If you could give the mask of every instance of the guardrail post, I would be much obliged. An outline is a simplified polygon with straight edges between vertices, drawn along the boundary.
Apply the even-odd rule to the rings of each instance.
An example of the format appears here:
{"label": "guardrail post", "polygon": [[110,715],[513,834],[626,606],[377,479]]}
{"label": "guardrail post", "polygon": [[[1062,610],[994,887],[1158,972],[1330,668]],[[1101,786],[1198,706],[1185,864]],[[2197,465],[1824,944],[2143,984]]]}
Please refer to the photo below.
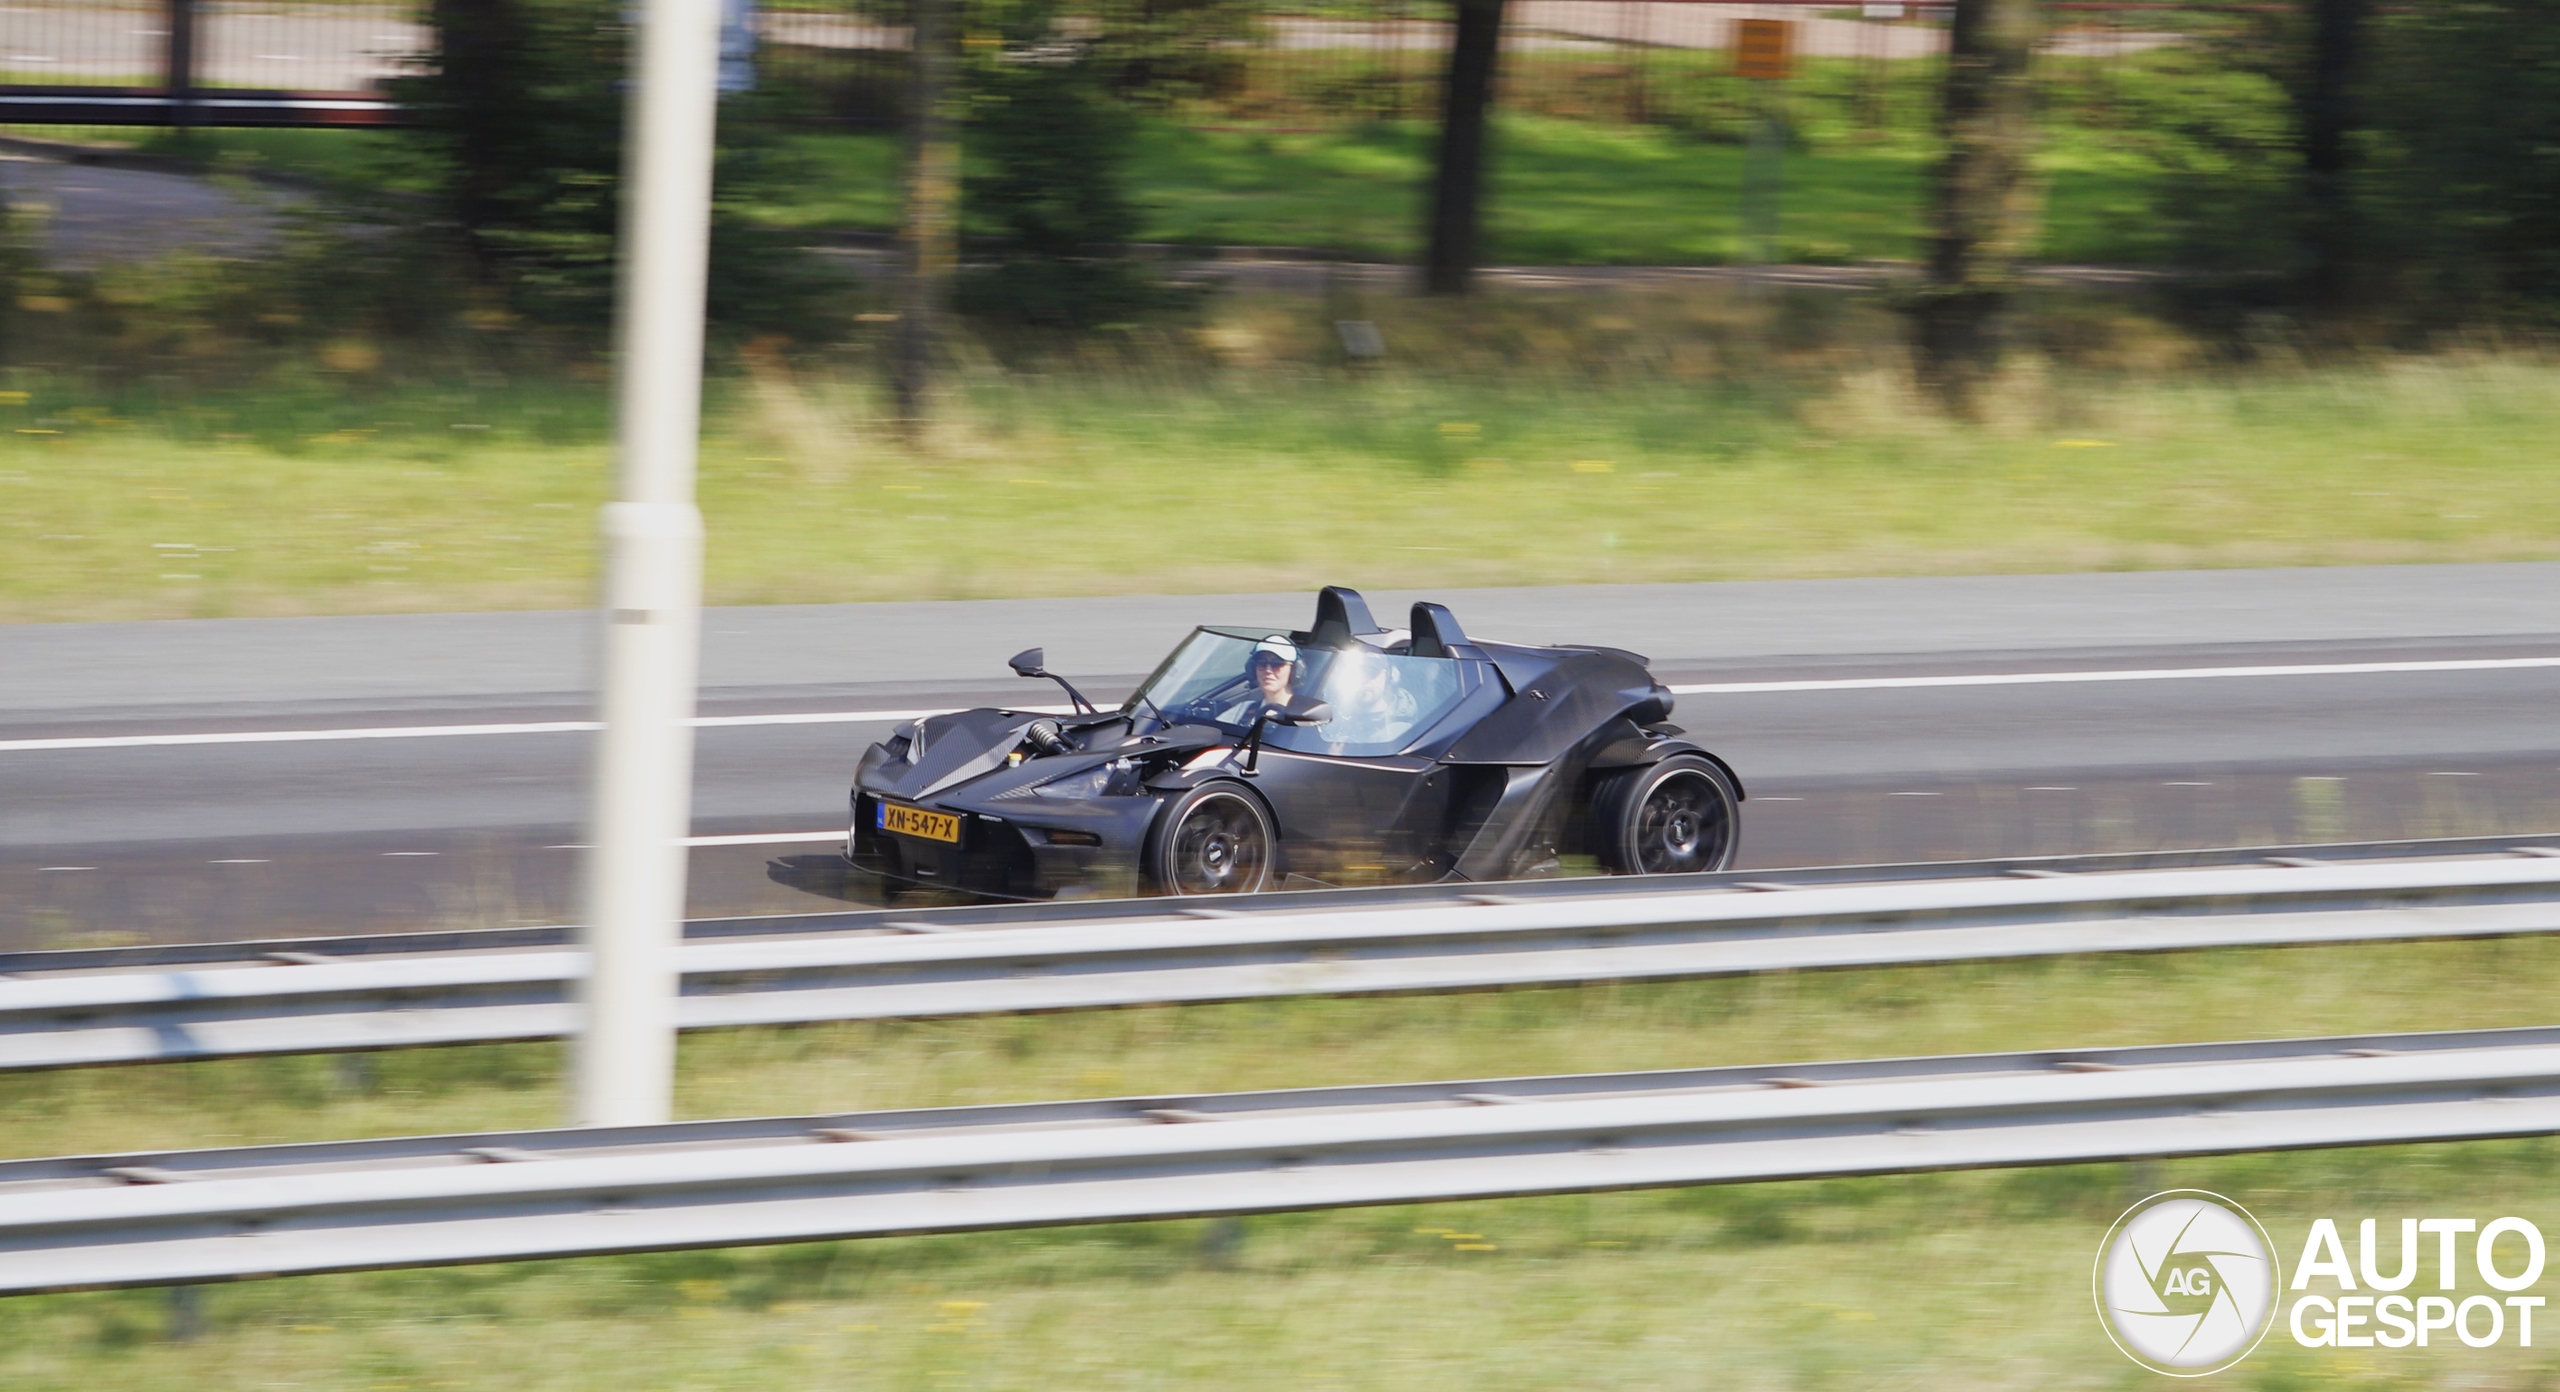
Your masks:
{"label": "guardrail post", "polygon": [[602,719],[584,892],[590,961],[576,1053],[574,1119],[582,1125],[662,1124],[671,1114],[675,1047],[676,954],[684,906],[700,595],[701,517],[694,500],[720,22],[720,0],[648,0],[639,30],[628,109],[617,326],[617,495],[602,516],[606,545]]}
{"label": "guardrail post", "polygon": [[205,1333],[205,1319],[203,1309],[203,1286],[194,1284],[181,1284],[168,1287],[166,1339],[173,1343],[193,1343]]}
{"label": "guardrail post", "polygon": [[196,0],[168,0],[164,82],[171,98],[170,125],[182,129],[195,125],[194,103],[197,13]]}

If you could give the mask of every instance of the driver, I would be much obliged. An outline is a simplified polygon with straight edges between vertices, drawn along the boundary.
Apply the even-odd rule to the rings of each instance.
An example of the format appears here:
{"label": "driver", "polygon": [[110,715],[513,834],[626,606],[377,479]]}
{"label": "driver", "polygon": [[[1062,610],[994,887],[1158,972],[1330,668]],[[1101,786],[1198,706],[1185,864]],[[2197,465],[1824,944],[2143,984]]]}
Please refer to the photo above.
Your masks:
{"label": "driver", "polygon": [[1248,655],[1245,672],[1248,688],[1240,700],[1220,711],[1218,719],[1227,724],[1250,724],[1266,706],[1289,707],[1295,699],[1296,667],[1289,655],[1271,646],[1259,646]]}
{"label": "driver", "polygon": [[1263,706],[1288,707],[1294,699],[1294,664],[1282,654],[1270,648],[1258,646],[1248,659],[1248,674]]}

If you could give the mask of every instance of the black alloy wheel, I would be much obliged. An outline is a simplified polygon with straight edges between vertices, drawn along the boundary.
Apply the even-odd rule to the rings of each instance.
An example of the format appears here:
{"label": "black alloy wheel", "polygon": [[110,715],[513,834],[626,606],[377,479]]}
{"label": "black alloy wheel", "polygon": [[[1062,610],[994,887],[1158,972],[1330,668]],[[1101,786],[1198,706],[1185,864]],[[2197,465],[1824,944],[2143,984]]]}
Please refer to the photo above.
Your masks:
{"label": "black alloy wheel", "polygon": [[1696,873],[1729,869],[1737,847],[1738,799],[1727,776],[1712,762],[1693,755],[1676,755],[1655,765],[1612,776],[1600,786],[1593,802],[1602,839],[1601,858],[1609,870],[1623,874]]}
{"label": "black alloy wheel", "polygon": [[1150,880],[1163,892],[1176,895],[1201,895],[1256,892],[1270,881],[1275,835],[1270,816],[1256,796],[1235,783],[1213,782],[1193,789],[1164,810],[1150,839],[1146,866]]}

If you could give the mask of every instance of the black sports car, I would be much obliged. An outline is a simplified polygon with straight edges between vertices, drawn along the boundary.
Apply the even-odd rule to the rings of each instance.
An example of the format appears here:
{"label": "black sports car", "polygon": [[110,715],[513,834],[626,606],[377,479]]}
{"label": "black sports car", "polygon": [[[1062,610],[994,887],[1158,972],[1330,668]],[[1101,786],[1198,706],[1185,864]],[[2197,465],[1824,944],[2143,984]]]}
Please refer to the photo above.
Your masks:
{"label": "black sports car", "polygon": [[983,708],[919,719],[863,755],[853,790],[848,859],[896,887],[933,886],[1008,899],[1150,892],[1195,895],[1312,885],[1514,878],[1555,872],[1569,856],[1624,874],[1723,870],[1734,856],[1742,786],[1730,767],[1667,723],[1674,700],[1638,655],[1606,647],[1533,647],[1471,640],[1444,606],[1416,603],[1406,632],[1382,631],[1356,591],[1326,587],[1308,631],[1203,626],[1189,635],[1118,710],[1099,711],[1031,649],[1011,661],[1017,674],[1059,681],[1077,710],[1066,716]]}

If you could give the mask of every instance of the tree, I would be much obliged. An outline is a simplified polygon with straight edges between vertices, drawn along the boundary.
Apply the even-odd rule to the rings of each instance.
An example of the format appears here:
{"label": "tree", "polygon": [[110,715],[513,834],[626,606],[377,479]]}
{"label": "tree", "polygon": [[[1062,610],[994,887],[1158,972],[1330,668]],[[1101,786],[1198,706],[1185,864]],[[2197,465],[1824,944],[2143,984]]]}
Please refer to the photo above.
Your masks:
{"label": "tree", "polygon": [[[443,226],[466,250],[481,291],[529,320],[597,333],[610,321],[619,220],[626,51],[630,35],[621,0],[432,0],[436,48],[418,74],[395,81],[394,95],[411,118],[404,144]],[[837,283],[783,235],[760,227],[746,214],[759,195],[798,177],[763,97],[747,93],[723,100],[711,239],[709,306],[715,324],[817,335],[826,332]],[[416,221],[414,206],[379,209],[376,215],[403,225]]]}
{"label": "tree", "polygon": [[1431,195],[1425,277],[1426,293],[1451,295],[1467,293],[1478,256],[1486,119],[1496,73],[1506,0],[1455,0],[1455,32],[1443,94],[1443,115]]}
{"label": "tree", "polygon": [[501,290],[516,309],[543,318],[603,322],[610,313],[622,105],[616,81],[625,70],[626,32],[610,3],[551,0],[434,0],[430,11],[437,45],[427,72],[400,82],[399,100],[414,114],[414,138],[432,166],[430,181],[484,282]]}
{"label": "tree", "polygon": [[2395,291],[2406,310],[2439,324],[2480,314],[2529,316],[2547,323],[2560,308],[2560,7],[2543,0],[2484,0],[2458,5],[2396,7],[2376,12],[2357,85],[2360,138],[2349,146],[2367,157],[2347,170],[2361,220],[2354,226],[2363,248],[2359,269],[2365,288]]}
{"label": "tree", "polygon": [[1128,170],[1136,129],[1131,114],[1105,89],[1109,68],[1085,45],[1052,39],[973,65],[970,143],[977,170],[963,197],[970,224],[997,232],[991,264],[970,269],[960,280],[961,306],[980,317],[1047,328],[1079,330],[1173,306],[1182,298],[1156,282],[1129,254],[1141,217],[1128,192]]}
{"label": "tree", "polygon": [[2309,251],[2309,292],[2315,304],[2335,308],[2345,298],[2351,263],[2359,246],[2357,206],[2351,185],[2349,137],[2356,124],[2352,91],[2368,0],[2311,0],[2313,25],[2310,68],[2302,87],[2301,141]]}
{"label": "tree", "polygon": [[2031,229],[2035,189],[2029,165],[2035,132],[2030,64],[2042,28],[2037,0],[1955,0],[1939,127],[1946,147],[1936,173],[1931,211],[1932,239],[1926,280],[1913,308],[1922,381],[1953,411],[1970,412],[1974,389],[1998,362],[1997,321],[2013,286],[2016,260]]}

